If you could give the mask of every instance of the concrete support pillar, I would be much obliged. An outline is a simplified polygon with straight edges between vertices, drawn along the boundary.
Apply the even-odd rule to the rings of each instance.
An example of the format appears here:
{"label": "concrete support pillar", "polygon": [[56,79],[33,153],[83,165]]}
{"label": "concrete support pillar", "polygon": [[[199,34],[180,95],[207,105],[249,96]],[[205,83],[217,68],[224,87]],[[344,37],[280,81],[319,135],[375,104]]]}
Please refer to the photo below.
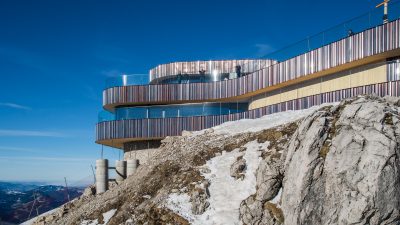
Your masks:
{"label": "concrete support pillar", "polygon": [[127,160],[127,175],[128,177],[135,173],[136,170],[139,165],[139,160],[137,159],[129,159],[131,160]]}
{"label": "concrete support pillar", "polygon": [[122,160],[116,160],[115,164],[116,176],[116,180],[118,183],[124,181],[122,180],[126,179],[127,166],[127,162]]}
{"label": "concrete support pillar", "polygon": [[104,192],[108,190],[108,160],[106,159],[98,159],[100,160],[96,160],[96,194],[99,194]]}

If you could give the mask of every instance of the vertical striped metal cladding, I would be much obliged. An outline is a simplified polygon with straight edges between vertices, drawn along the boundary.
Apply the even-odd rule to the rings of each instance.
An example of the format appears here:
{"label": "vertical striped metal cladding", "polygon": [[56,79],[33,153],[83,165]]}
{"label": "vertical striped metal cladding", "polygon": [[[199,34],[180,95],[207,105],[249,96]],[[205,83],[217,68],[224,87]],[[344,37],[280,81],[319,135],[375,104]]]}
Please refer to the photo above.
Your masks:
{"label": "vertical striped metal cladding", "polygon": [[395,60],[388,62],[387,67],[387,80],[390,81],[400,80],[400,59],[396,59],[398,60]]}
{"label": "vertical striped metal cladding", "polygon": [[215,69],[220,73],[230,73],[236,71],[236,66],[241,65],[241,72],[246,73],[253,72],[276,63],[278,61],[266,59],[247,59],[245,60],[216,60],[202,61],[180,62],[176,62],[165,64],[160,65],[150,70],[150,81],[154,80],[154,79],[182,74],[198,74],[200,70],[204,70],[206,74],[211,74]]}
{"label": "vertical striped metal cladding", "polygon": [[155,119],[121,120],[102,122],[96,125],[96,137],[97,141],[104,140],[126,138],[162,138],[166,136],[173,136],[180,135],[182,130],[194,131],[209,128],[223,123],[229,121],[233,121],[245,118],[255,119],[265,115],[288,110],[298,110],[307,108],[325,103],[341,101],[343,99],[363,94],[376,94],[380,96],[390,95],[393,96],[400,96],[400,81],[391,81],[388,82],[351,88],[335,91],[314,95],[284,102],[236,114],[208,116],[186,117],[165,118]]}
{"label": "vertical striped metal cladding", "polygon": [[[208,83],[172,84],[115,87],[107,89],[103,91],[103,105],[114,104],[121,104],[147,102],[159,102],[207,100],[235,97],[256,91],[274,85],[338,66],[370,56],[393,50],[400,48],[400,22],[397,20],[368,30],[367,30],[288,60],[268,66],[246,76],[237,79]],[[160,71],[165,74],[170,73],[167,71]]]}

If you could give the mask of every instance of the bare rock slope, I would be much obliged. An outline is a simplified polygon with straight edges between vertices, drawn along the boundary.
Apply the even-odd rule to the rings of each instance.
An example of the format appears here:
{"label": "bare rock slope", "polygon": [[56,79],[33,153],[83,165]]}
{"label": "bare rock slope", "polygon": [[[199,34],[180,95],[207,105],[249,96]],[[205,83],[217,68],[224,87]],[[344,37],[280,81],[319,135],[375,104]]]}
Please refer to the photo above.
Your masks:
{"label": "bare rock slope", "polygon": [[[103,194],[96,196],[89,193],[65,205],[54,213],[38,219],[35,224],[268,224],[371,224],[400,224],[400,99],[391,97],[360,96],[337,104],[298,112],[281,113],[282,121],[277,123],[277,115],[270,121],[267,117],[257,120],[257,129],[245,129],[246,123],[252,123],[256,120],[240,121],[199,132],[190,133],[180,137],[167,137],[154,158],[149,165],[141,166],[136,173],[121,184]],[[243,126],[243,132],[229,132],[229,126],[237,128]]]}

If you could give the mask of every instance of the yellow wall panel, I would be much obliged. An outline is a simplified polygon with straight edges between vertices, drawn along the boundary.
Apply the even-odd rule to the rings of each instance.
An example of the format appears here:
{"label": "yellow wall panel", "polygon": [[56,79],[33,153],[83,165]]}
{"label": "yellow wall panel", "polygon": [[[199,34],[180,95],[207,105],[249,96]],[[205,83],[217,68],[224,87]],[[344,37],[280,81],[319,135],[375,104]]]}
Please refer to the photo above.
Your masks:
{"label": "yellow wall panel", "polygon": [[375,66],[374,65],[343,72],[337,73],[324,77],[298,84],[279,90],[262,94],[253,98],[249,105],[249,110],[279,103],[295,99],[313,95],[328,92],[359,86],[385,82],[387,81],[386,73],[387,65]]}
{"label": "yellow wall panel", "polygon": [[369,70],[358,72],[351,76],[351,86],[355,87],[356,86],[361,86],[370,84],[386,82],[387,80],[386,73],[386,69],[387,69],[386,65],[382,65],[382,66],[371,68]]}
{"label": "yellow wall panel", "polygon": [[312,95],[315,93],[319,93],[321,87],[320,82],[316,81],[318,82],[313,81],[315,82],[308,82],[308,86],[307,84],[306,86],[300,85],[302,87],[298,88],[298,90],[299,98],[307,96]]}

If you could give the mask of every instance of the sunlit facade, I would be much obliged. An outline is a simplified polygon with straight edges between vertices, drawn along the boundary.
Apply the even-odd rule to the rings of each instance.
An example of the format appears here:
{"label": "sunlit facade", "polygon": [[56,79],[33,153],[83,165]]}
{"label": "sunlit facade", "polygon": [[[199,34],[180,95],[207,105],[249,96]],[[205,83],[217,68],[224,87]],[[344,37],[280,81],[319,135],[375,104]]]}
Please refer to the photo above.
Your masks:
{"label": "sunlit facade", "polygon": [[[228,121],[243,119],[252,119],[281,111],[302,109],[328,102],[334,102],[361,94],[371,94],[400,96],[400,32],[400,21],[398,16],[394,16],[387,24],[379,20],[359,24],[354,21],[347,22],[346,30],[353,23],[352,32],[335,32],[329,30],[283,50],[270,55],[264,59],[177,62],[160,65],[150,70],[146,78],[137,75],[123,76],[109,83],[103,93],[103,106],[107,113],[101,114],[96,129],[96,142],[105,145],[129,151],[154,147],[165,137],[180,135],[183,130],[194,131],[209,128]],[[375,18],[373,14],[368,14],[368,18]]]}

